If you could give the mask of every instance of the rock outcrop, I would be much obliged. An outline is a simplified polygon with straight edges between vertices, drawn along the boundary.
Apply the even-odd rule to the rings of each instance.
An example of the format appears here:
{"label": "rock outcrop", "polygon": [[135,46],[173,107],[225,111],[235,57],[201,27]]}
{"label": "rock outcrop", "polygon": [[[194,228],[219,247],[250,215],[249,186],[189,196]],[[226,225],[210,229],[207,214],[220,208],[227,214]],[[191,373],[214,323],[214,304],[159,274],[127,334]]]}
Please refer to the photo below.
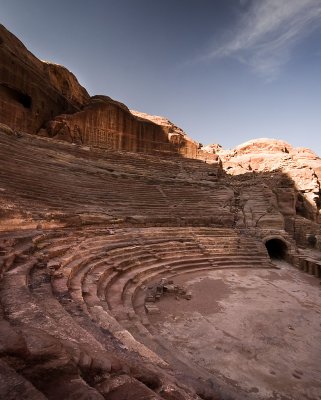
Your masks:
{"label": "rock outcrop", "polygon": [[130,110],[132,114],[139,118],[140,120],[145,121],[145,120],[150,121],[160,126],[165,133],[166,133],[170,143],[176,150],[180,154],[186,157],[191,158],[197,158],[198,155],[199,143],[189,138],[187,134],[179,127],[175,125],[165,117],[151,115],[133,110]]}
{"label": "rock outcrop", "polygon": [[69,142],[113,150],[123,151],[138,152],[153,154],[181,155],[187,157],[196,158],[197,154],[197,143],[188,138],[184,133],[180,131],[176,133],[166,124],[159,124],[154,122],[152,118],[141,118],[132,113],[124,104],[117,102],[106,96],[93,96],[81,111],[71,114],[66,114],[58,116],[47,124],[46,129],[39,131],[40,134]]}
{"label": "rock outcrop", "polygon": [[95,96],[91,98],[72,73],[62,66],[37,59],[18,39],[1,25],[0,34],[0,121],[15,130],[34,134],[38,134],[61,140],[109,149],[154,154],[160,153],[173,155],[178,154],[186,157],[197,158],[198,143],[188,138],[184,132],[169,122],[160,121],[153,117],[139,116],[135,113],[131,113],[126,106],[105,96]]}
{"label": "rock outcrop", "polygon": [[85,89],[81,87],[74,75],[64,67],[40,61],[12,34],[0,24],[0,121],[16,130],[34,134],[44,127],[47,122],[62,113],[71,113],[76,111],[89,100],[89,96]]}
{"label": "rock outcrop", "polygon": [[[246,207],[258,211],[262,206],[263,201],[271,205],[266,207],[270,212],[264,214],[272,216],[270,211],[275,209],[274,214],[281,212],[285,219],[279,218],[280,225],[286,226],[297,239],[303,241],[307,244],[307,238],[311,235],[318,235],[321,218],[321,160],[311,149],[301,148],[295,148],[285,141],[273,139],[255,139],[242,144],[231,150],[224,150],[220,145],[210,145],[203,149],[210,154],[214,153],[221,159],[223,168],[227,173],[234,176],[262,174],[270,174],[270,180],[280,172],[284,176],[283,183],[271,187],[273,193],[263,195],[264,191],[259,191],[262,195],[262,200],[257,192],[258,186],[246,196]],[[260,218],[259,224],[263,223],[267,217]],[[268,200],[273,194],[274,198],[271,204]],[[268,224],[273,225],[272,220]],[[290,186],[286,181],[291,182]]]}

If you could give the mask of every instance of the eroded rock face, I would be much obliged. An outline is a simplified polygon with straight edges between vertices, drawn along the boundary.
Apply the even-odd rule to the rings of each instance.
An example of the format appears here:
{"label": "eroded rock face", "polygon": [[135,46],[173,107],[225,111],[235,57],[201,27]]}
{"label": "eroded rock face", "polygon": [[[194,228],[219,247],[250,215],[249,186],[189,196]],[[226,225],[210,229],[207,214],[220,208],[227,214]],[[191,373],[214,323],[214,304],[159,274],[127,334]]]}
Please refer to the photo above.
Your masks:
{"label": "eroded rock face", "polygon": [[199,144],[195,141],[188,137],[186,133],[180,128],[175,125],[170,121],[164,117],[159,116],[155,116],[140,112],[132,110],[130,110],[132,114],[139,118],[140,120],[145,121],[150,121],[160,126],[162,129],[168,136],[169,141],[179,154],[189,158],[197,158]]}
{"label": "eroded rock face", "polygon": [[[206,147],[207,152],[214,152],[219,156],[222,161],[223,167],[229,174],[236,175],[256,172],[261,173],[279,171],[293,181],[297,193],[296,200],[296,206],[298,214],[315,222],[321,222],[320,206],[321,198],[321,191],[320,187],[321,175],[321,160],[315,153],[308,149],[304,148],[295,148],[283,141],[272,139],[255,139],[247,142],[231,150],[225,150],[214,145]],[[276,193],[282,204],[281,208],[289,214],[293,213],[294,193],[289,194],[286,190],[281,191]],[[306,200],[304,203],[302,199]]]}
{"label": "eroded rock face", "polygon": [[181,154],[188,157],[196,158],[197,152],[197,143],[188,138],[178,127],[176,134],[170,125],[155,123],[152,118],[148,119],[138,117],[129,111],[129,109],[123,104],[113,100],[106,96],[94,96],[82,110],[76,113],[60,115],[48,123],[46,130],[42,130],[41,133],[50,137],[75,143],[109,149],[154,154]]}
{"label": "eroded rock face", "polygon": [[36,133],[49,120],[62,113],[68,113],[77,111],[84,103],[88,101],[89,96],[85,89],[80,86],[75,76],[62,66],[46,63],[41,61],[28,51],[24,45],[13,35],[0,24],[0,121],[15,130],[31,133]]}
{"label": "eroded rock face", "polygon": [[246,187],[242,189],[240,198],[241,202],[241,208],[242,212],[240,215],[241,217],[238,222],[238,226],[244,226],[248,228],[275,229],[280,230],[284,230],[284,217],[279,209],[276,195],[266,184],[258,184],[254,187]]}
{"label": "eroded rock face", "polygon": [[77,79],[68,69],[61,65],[48,62],[44,60],[43,64],[43,68],[49,78],[50,83],[72,104],[78,108],[80,108],[84,105],[89,101],[89,96],[87,92],[79,83]]}
{"label": "eroded rock face", "polygon": [[86,91],[78,82],[75,76],[63,66],[39,60],[12,34],[0,25],[0,121],[14,130],[45,136],[78,144],[82,144],[115,150],[119,150],[148,153],[177,154],[192,158],[197,158],[198,143],[189,138],[182,130],[166,120],[135,112],[131,113],[126,106],[105,96],[95,96],[91,98]]}
{"label": "eroded rock face", "polygon": [[[240,206],[237,224],[239,226],[266,228],[268,227],[287,230],[302,245],[309,246],[311,241],[320,242],[321,202],[321,160],[311,149],[301,148],[295,148],[284,141],[273,139],[255,139],[242,144],[231,150],[224,150],[220,145],[210,145],[202,149],[210,154],[215,154],[220,158],[224,171],[240,180],[244,175],[244,183],[252,175],[257,184],[251,188],[244,187],[240,189]],[[262,177],[265,177],[264,188],[259,189]]]}

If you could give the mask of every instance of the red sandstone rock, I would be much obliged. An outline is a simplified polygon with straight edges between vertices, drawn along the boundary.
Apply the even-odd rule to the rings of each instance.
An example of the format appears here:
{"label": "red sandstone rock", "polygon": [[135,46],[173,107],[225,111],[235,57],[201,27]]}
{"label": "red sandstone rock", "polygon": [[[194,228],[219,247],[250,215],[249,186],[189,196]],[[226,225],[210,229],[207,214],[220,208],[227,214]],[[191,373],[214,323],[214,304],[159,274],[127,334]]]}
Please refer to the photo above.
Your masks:
{"label": "red sandstone rock", "polygon": [[66,68],[56,65],[43,62],[38,59],[31,53],[27,49],[16,37],[0,25],[0,121],[13,129],[30,133],[36,133],[48,121],[57,115],[76,111],[81,106],[89,100],[89,96],[84,88],[81,87],[74,75],[69,72]]}
{"label": "red sandstone rock", "polygon": [[35,133],[79,144],[85,144],[109,149],[148,153],[177,154],[192,158],[197,158],[198,143],[189,139],[183,131],[166,120],[130,112],[126,106],[105,96],[95,96],[91,99],[86,91],[78,82],[74,75],[64,67],[56,64],[41,61],[31,54],[19,40],[1,25],[0,32],[0,121],[15,130],[34,134]]}
{"label": "red sandstone rock", "polygon": [[162,129],[168,136],[169,141],[174,147],[178,153],[186,157],[193,158],[197,158],[197,151],[200,145],[195,141],[188,137],[186,133],[180,128],[175,125],[165,117],[155,116],[140,112],[132,110],[130,110],[131,113],[143,121],[151,121],[156,124],[162,127]]}
{"label": "red sandstone rock", "polygon": [[43,61],[43,68],[46,74],[48,74],[49,80],[52,85],[72,104],[78,108],[80,108],[89,101],[89,96],[87,92],[79,83],[77,79],[68,69],[61,65],[56,64],[45,61]]}
{"label": "red sandstone rock", "polygon": [[261,138],[259,139],[254,139],[246,142],[236,147],[234,150],[236,154],[260,153],[265,153],[263,154],[272,153],[289,153],[289,150],[292,149],[292,146],[286,142],[281,140],[269,139]]}
{"label": "red sandstone rock", "polygon": [[94,96],[86,106],[80,111],[76,113],[60,115],[48,123],[45,131],[41,131],[42,134],[47,134],[51,137],[62,140],[66,140],[70,142],[92,146],[114,150],[122,150],[134,152],[170,154],[181,154],[192,158],[197,156],[197,144],[186,137],[183,133],[177,134],[171,133],[167,126],[159,125],[147,119],[138,118],[130,112],[126,106],[106,96]]}

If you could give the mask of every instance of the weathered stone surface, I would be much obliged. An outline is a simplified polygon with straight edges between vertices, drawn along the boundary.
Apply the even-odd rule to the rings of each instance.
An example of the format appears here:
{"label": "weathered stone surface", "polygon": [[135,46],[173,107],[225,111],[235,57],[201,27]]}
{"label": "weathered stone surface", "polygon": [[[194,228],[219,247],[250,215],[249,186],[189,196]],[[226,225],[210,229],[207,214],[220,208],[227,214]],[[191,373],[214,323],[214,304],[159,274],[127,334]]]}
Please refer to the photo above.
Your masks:
{"label": "weathered stone surface", "polygon": [[[321,222],[320,206],[321,204],[321,189],[320,185],[321,177],[321,160],[315,153],[308,149],[302,148],[295,148],[283,141],[274,139],[255,139],[247,142],[231,150],[223,150],[220,146],[212,145],[205,148],[208,152],[214,152],[221,158],[224,170],[233,175],[257,172],[274,172],[278,171],[285,175],[294,183],[297,194],[297,209],[301,215],[315,221]],[[275,193],[282,203],[281,207],[284,212],[293,215],[294,211],[293,204],[293,190],[288,201],[284,195],[288,190]],[[300,195],[306,200],[304,205],[301,204]],[[286,200],[288,205],[284,205]]]}
{"label": "weathered stone surface", "polygon": [[162,397],[159,396],[138,381],[125,375],[122,375],[99,385],[99,389],[101,393],[106,394],[107,398],[111,400],[125,399],[132,400],[160,400]]}
{"label": "weathered stone surface", "polygon": [[244,220],[239,220],[238,225],[242,227],[243,223],[246,227],[254,227],[264,229],[275,229],[284,230],[284,218],[279,209],[276,195],[273,192],[267,185],[258,184],[254,187],[243,188],[240,197],[242,207],[241,208]]}
{"label": "weathered stone surface", "polygon": [[61,65],[48,62],[49,61],[43,61],[43,68],[44,72],[48,75],[50,84],[56,88],[58,92],[62,94],[70,103],[78,109],[85,105],[89,100],[89,96],[87,92],[79,83],[76,77],[68,69]]}
{"label": "weathered stone surface", "polygon": [[38,59],[31,53],[26,48],[21,42],[2,25],[0,25],[0,121],[15,130],[31,133],[36,133],[48,121],[57,115],[68,112],[75,112],[81,106],[90,98],[85,89],[80,86],[76,78],[65,68],[61,66],[43,62]]}
{"label": "weathered stone surface", "polygon": [[144,113],[132,110],[129,111],[134,115],[143,121],[147,120],[152,122],[162,127],[162,129],[168,136],[169,141],[179,154],[189,158],[197,158],[199,144],[195,141],[188,137],[186,133],[180,128],[175,125],[170,121],[164,117],[158,116],[154,116]]}
{"label": "weathered stone surface", "polygon": [[79,112],[72,114],[58,116],[47,124],[46,131],[41,131],[42,135],[47,133],[50,137],[75,143],[114,150],[118,150],[156,154],[180,154],[196,158],[197,144],[187,138],[184,134],[176,135],[180,142],[172,140],[167,126],[159,125],[149,120],[139,118],[132,114],[126,106],[113,100],[106,96],[94,96],[86,106]]}
{"label": "weathered stone surface", "polygon": [[16,400],[20,399],[33,400],[45,400],[48,398],[39,391],[27,380],[22,376],[17,373],[14,368],[9,367],[4,361],[0,360],[0,398],[8,400]]}
{"label": "weathered stone surface", "polygon": [[43,135],[66,141],[109,149],[158,154],[179,154],[193,158],[197,157],[198,144],[187,137],[185,133],[168,121],[156,119],[146,115],[144,117],[132,114],[126,106],[105,96],[95,96],[91,99],[86,91],[78,82],[74,75],[64,67],[56,64],[41,61],[31,54],[19,40],[1,25],[0,30],[0,121],[15,130]]}

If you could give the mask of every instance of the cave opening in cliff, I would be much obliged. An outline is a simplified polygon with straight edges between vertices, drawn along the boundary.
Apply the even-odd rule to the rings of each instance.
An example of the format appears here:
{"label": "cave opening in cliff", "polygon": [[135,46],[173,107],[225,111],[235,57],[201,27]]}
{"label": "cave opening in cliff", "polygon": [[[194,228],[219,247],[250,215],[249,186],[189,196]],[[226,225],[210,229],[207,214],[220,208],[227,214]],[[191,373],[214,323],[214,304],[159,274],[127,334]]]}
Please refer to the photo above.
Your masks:
{"label": "cave opening in cliff", "polygon": [[28,109],[30,109],[32,104],[32,100],[30,96],[21,92],[22,91],[13,88],[4,83],[0,83],[0,93],[3,98],[8,100],[12,100],[19,103],[24,107]]}
{"label": "cave opening in cliff", "polygon": [[277,238],[274,238],[267,241],[266,241],[265,245],[267,249],[269,255],[271,259],[285,259],[287,254],[287,250],[288,250],[286,243],[282,240]]}

